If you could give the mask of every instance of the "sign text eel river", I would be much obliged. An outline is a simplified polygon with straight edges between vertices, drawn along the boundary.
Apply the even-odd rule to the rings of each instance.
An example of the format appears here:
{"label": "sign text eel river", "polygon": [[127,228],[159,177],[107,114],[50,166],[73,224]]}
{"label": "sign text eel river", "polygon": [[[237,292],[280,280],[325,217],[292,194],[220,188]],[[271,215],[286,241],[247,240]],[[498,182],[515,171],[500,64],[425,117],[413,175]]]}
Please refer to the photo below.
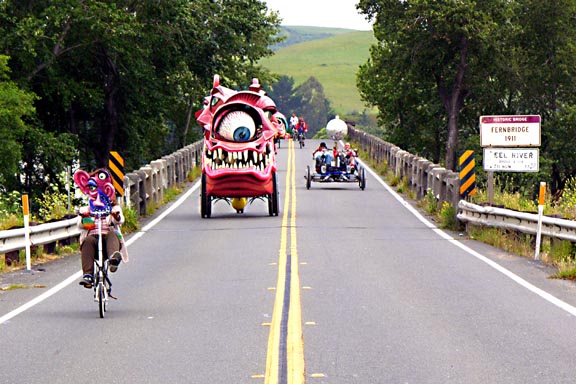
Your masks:
{"label": "sign text eel river", "polygon": [[499,171],[522,172],[539,172],[539,148],[483,148],[483,166],[485,171]]}

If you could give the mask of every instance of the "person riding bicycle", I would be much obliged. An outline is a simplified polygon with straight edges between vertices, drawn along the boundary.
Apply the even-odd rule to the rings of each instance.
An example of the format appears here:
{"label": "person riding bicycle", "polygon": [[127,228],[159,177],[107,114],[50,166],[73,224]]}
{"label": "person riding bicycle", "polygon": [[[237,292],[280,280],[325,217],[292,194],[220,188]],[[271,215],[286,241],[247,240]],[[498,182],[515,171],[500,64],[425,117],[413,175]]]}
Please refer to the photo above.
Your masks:
{"label": "person riding bicycle", "polygon": [[308,127],[303,117],[300,117],[297,126],[297,131],[298,139],[301,143],[302,145],[300,146],[305,146],[305,137],[306,139],[305,133],[307,132],[308,128]]}
{"label": "person riding bicycle", "polygon": [[297,130],[296,126],[297,127],[299,120],[295,112],[292,112],[289,123],[289,128],[291,132],[291,134],[293,134],[298,131]]}
{"label": "person riding bicycle", "polygon": [[94,281],[94,261],[98,256],[98,230],[101,234],[104,258],[108,257],[110,272],[116,272],[121,260],[127,261],[127,253],[120,227],[124,223],[125,218],[120,205],[115,201],[115,190],[111,183],[110,173],[104,169],[100,169],[90,174],[79,169],[74,175],[74,181],[89,198],[89,205],[80,208],[77,225],[81,230],[79,242],[80,246],[83,276],[79,284],[87,288],[92,288]]}
{"label": "person riding bicycle", "polygon": [[300,117],[298,122],[297,129],[298,133],[300,133],[304,134],[307,132],[308,128],[307,124],[304,119],[303,117]]}

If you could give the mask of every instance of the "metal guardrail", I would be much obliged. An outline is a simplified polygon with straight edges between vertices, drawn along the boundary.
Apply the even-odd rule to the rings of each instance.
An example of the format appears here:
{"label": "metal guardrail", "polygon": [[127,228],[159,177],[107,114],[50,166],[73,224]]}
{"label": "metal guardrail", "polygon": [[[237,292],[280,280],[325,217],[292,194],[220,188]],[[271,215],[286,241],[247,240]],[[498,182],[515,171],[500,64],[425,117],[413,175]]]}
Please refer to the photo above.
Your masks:
{"label": "metal guardrail", "polygon": [[[125,193],[121,200],[122,206],[134,208],[140,217],[147,214],[147,208],[162,201],[164,189],[184,184],[187,180],[187,175],[196,165],[200,164],[203,147],[203,141],[201,140],[185,147],[172,154],[151,162],[137,170],[126,174],[124,178],[124,185]],[[28,227],[31,246],[44,245],[79,236],[80,232],[76,225],[76,218]],[[0,255],[26,248],[25,237],[25,228],[5,230],[0,231]]]}
{"label": "metal guardrail", "polygon": [[[489,206],[480,206],[461,200],[458,205],[458,209],[457,218],[462,222],[493,227],[505,228],[533,235],[537,235],[538,225],[538,214],[527,213]],[[542,236],[561,239],[576,242],[576,221],[543,216],[541,232]]]}
{"label": "metal guardrail", "polygon": [[[29,227],[30,239],[30,245],[34,246],[47,244],[66,239],[79,236],[80,230],[77,226],[77,218],[70,219],[49,223]],[[25,228],[0,231],[0,254],[14,251],[26,248],[25,235]]]}

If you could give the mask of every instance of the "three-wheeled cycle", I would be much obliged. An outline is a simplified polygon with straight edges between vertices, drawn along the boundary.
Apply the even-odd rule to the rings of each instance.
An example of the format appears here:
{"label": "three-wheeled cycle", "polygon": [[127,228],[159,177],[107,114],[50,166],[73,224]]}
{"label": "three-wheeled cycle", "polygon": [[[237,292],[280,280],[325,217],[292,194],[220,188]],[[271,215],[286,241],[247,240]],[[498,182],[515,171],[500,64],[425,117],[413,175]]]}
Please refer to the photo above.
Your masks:
{"label": "three-wheeled cycle", "polygon": [[311,188],[312,182],[327,183],[337,182],[340,183],[358,183],[359,189],[364,190],[366,186],[366,178],[365,169],[356,162],[352,163],[347,159],[342,156],[337,156],[335,160],[327,160],[325,156],[320,156],[316,159],[314,172],[312,171],[310,166],[307,166],[305,176],[307,189]]}

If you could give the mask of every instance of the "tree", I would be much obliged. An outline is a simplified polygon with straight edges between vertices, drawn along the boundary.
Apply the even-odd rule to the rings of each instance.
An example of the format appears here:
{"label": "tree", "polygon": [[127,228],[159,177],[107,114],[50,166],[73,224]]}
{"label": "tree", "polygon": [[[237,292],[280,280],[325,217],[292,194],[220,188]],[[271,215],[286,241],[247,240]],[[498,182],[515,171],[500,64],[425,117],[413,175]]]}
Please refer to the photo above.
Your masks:
{"label": "tree", "polygon": [[185,0],[136,2],[124,0],[114,2],[89,0],[41,0],[32,2],[0,1],[0,48],[12,55],[12,77],[18,85],[39,95],[35,105],[42,130],[55,134],[67,132],[77,136],[82,167],[106,166],[109,152],[113,149],[124,153],[127,168],[137,168],[144,163],[167,153],[195,138],[190,131],[193,112],[201,107],[203,96],[211,89],[213,74],[220,74],[228,84],[249,84],[252,76],[266,78],[267,74],[254,64],[260,58],[273,52],[268,47],[277,41],[278,15],[268,12],[262,0]]}
{"label": "tree", "polygon": [[35,113],[33,105],[34,97],[32,93],[19,89],[15,83],[9,80],[9,69],[7,63],[9,58],[0,54],[0,146],[2,149],[0,152],[0,191],[4,193],[11,190],[11,188],[14,184],[14,176],[18,174],[19,160],[22,156],[22,141],[28,126],[24,120]]}
{"label": "tree", "polygon": [[513,96],[512,101],[515,110],[522,114],[539,114],[542,118],[541,170],[543,163],[551,165],[543,170],[549,172],[550,180],[549,184],[553,193],[563,188],[565,181],[576,174],[576,158],[571,140],[565,139],[574,137],[576,117],[576,93],[574,87],[576,80],[576,29],[573,22],[576,15],[576,2],[572,0],[556,0],[543,2],[535,0],[516,2],[514,24],[518,26],[507,51],[512,53],[513,60],[508,66],[509,70],[505,77]]}
{"label": "tree", "polygon": [[294,89],[295,79],[286,75],[281,75],[279,79],[271,84],[270,87],[264,87],[267,91],[268,95],[274,100],[279,111],[288,117],[300,107],[301,102],[295,98]]}
{"label": "tree", "polygon": [[[480,2],[466,0],[455,2],[433,2],[426,0],[361,0],[357,8],[374,21],[374,32],[379,44],[371,49],[371,58],[361,69],[358,75],[358,84],[363,98],[381,109],[380,118],[382,123],[404,129],[416,130],[418,126],[431,137],[445,141],[445,166],[455,171],[460,118],[476,85],[485,80],[493,65],[486,53],[499,53],[494,46],[497,42],[494,32],[503,33],[509,14],[510,2],[503,0]],[[439,122],[445,126],[443,132],[438,131]],[[421,136],[417,132],[411,131],[412,137]]]}
{"label": "tree", "polygon": [[312,136],[318,131],[325,127],[332,113],[329,102],[326,98],[322,86],[315,77],[310,77],[308,80],[297,87],[294,92],[294,97],[299,100],[300,104],[296,112],[299,117],[304,117],[309,127],[308,135]]}

